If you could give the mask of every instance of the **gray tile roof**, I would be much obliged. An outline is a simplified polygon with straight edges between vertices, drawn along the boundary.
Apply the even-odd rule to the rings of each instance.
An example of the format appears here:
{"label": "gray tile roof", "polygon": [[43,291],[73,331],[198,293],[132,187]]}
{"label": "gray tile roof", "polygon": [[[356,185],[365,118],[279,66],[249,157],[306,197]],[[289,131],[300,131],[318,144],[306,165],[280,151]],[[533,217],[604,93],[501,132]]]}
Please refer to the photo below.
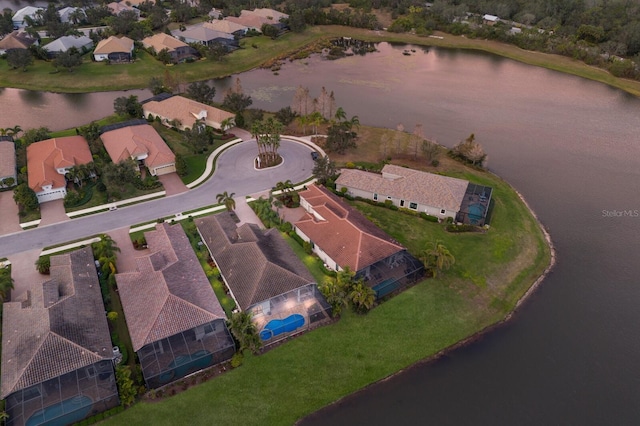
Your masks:
{"label": "gray tile roof", "polygon": [[371,173],[353,169],[344,169],[336,182],[336,188],[347,187],[378,194],[382,196],[388,196],[433,207],[455,211],[459,211],[469,181],[439,175],[388,164],[382,170],[382,174]]}
{"label": "gray tile roof", "polygon": [[288,245],[276,229],[263,231],[253,224],[244,224],[238,228],[227,212],[220,214],[198,219],[195,222],[203,239],[241,309],[245,310],[256,304],[307,284],[315,282],[308,270]]}
{"label": "gray tile roof", "polygon": [[106,359],[112,359],[112,345],[91,249],[87,247],[67,254],[51,257],[51,279],[29,290],[24,300],[5,303],[3,317],[1,395],[2,399],[16,391]]}
{"label": "gray tile roof", "polygon": [[74,47],[80,50],[85,46],[90,47],[93,45],[93,41],[89,37],[85,36],[63,36],[43,46],[43,49],[49,52],[65,52],[72,47]]}
{"label": "gray tile roof", "polygon": [[136,259],[137,271],[117,274],[116,279],[127,323],[135,352],[148,344],[212,321],[226,317],[200,264],[181,225],[156,224],[156,230],[144,234],[151,254]]}

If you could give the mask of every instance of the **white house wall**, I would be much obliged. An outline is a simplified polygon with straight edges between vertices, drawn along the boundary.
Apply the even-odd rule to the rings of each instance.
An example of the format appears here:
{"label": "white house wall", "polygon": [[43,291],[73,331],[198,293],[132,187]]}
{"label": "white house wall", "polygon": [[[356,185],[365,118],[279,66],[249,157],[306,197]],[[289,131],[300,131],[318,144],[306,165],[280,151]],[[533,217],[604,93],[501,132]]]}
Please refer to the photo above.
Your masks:
{"label": "white house wall", "polygon": [[150,169],[150,173],[154,176],[158,176],[176,172],[176,170],[175,163],[171,163],[169,164],[163,165]]}
{"label": "white house wall", "polygon": [[295,231],[299,237],[303,239],[303,240],[312,244],[312,250],[323,262],[326,265],[332,270],[338,271],[342,269],[335,260],[334,260],[326,253],[319,247],[317,243],[311,241],[310,238],[305,235],[300,229],[296,227]]}
{"label": "white house wall", "polygon": [[[454,219],[459,211],[453,211],[440,207],[421,204],[412,200],[404,200],[404,205],[401,205],[401,199],[385,194],[377,194],[377,201],[374,197],[374,193],[354,188],[350,188],[343,185],[336,189],[340,190],[343,186],[347,188],[347,194],[353,197],[358,197],[375,200],[375,201],[383,203],[387,200],[391,200],[393,204],[400,208],[405,208],[420,212],[424,212],[429,215],[441,218],[445,218],[450,217]],[[410,208],[411,203],[417,203],[417,208],[415,209]]]}
{"label": "white house wall", "polygon": [[66,195],[66,188],[53,188],[49,190],[46,190],[36,193],[37,198],[40,204],[42,203],[59,199],[63,199]]}

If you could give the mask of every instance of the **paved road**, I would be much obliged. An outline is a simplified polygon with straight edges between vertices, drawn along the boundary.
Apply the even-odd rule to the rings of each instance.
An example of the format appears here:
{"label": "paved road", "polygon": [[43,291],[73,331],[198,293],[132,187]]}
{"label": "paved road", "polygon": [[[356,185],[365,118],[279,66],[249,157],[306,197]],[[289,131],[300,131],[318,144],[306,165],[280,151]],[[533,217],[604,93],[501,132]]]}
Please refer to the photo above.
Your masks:
{"label": "paved road", "polygon": [[202,185],[187,192],[110,211],[16,233],[0,237],[0,258],[33,249],[59,244],[65,242],[190,210],[216,203],[216,194],[226,191],[236,196],[253,194],[271,188],[279,181],[290,180],[295,183],[304,181],[312,175],[313,163],[310,154],[311,148],[292,141],[282,140],[279,151],[284,161],[280,166],[267,170],[255,170],[252,165],[257,149],[254,141],[246,141],[230,148],[220,155],[214,175]]}

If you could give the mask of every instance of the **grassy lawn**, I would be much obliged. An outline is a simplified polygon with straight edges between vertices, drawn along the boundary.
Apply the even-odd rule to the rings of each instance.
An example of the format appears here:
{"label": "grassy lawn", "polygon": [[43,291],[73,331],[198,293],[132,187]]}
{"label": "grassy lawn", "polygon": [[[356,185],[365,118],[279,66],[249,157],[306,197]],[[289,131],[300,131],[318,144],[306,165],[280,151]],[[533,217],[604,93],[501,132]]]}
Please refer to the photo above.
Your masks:
{"label": "grassy lawn", "polygon": [[27,223],[36,220],[41,219],[41,213],[39,209],[37,210],[33,210],[28,212],[24,215],[19,215],[19,223]]}
{"label": "grassy lawn", "polygon": [[126,322],[125,317],[118,292],[114,288],[110,288],[111,306],[112,310],[118,314],[118,317],[112,326],[114,330],[118,335],[120,341],[126,348],[128,352],[128,357],[126,365],[130,366],[134,370],[136,363],[136,359]]}
{"label": "grassy lawn", "polygon": [[290,237],[286,234],[281,232],[282,236],[296,254],[303,262],[309,270],[312,275],[316,281],[316,283],[323,283],[327,277],[324,273],[322,269],[320,264],[321,262],[318,257],[307,254],[301,246],[294,239]]}
{"label": "grassy lawn", "polygon": [[139,51],[137,60],[133,64],[108,65],[92,61],[85,55],[85,63],[71,73],[64,71],[56,72],[51,63],[38,60],[26,71],[9,69],[6,61],[0,61],[0,87],[10,87],[59,92],[85,92],[142,88],[146,87],[151,76],[162,76],[167,72],[181,82],[190,82],[227,76],[256,68],[277,58],[284,58],[312,43],[337,37],[346,36],[371,41],[384,41],[486,51],[529,64],[559,71],[602,82],[640,96],[640,82],[616,78],[606,71],[585,64],[567,57],[523,50],[513,45],[486,40],[477,40],[441,33],[434,34],[443,39],[335,26],[318,26],[307,29],[304,33],[289,33],[274,41],[264,36],[247,38],[241,41],[243,48],[234,52],[219,62],[204,60],[167,67],[144,51]]}
{"label": "grassy lawn", "polygon": [[[346,313],[337,323],[312,331],[260,356],[247,356],[243,366],[176,396],[159,402],[138,404],[108,422],[112,424],[174,424],[183,420],[185,411],[190,412],[190,424],[209,424],[212,418],[222,424],[262,425],[289,425],[304,416],[375,381],[380,380],[423,359],[427,358],[504,318],[512,309],[516,302],[548,265],[550,254],[535,220],[508,184],[492,174],[471,170],[455,162],[448,172],[494,188],[495,207],[490,231],[486,234],[448,234],[442,225],[361,202],[354,204],[413,253],[417,254],[433,241],[440,238],[456,257],[456,264],[450,271],[416,285],[377,307],[364,317]],[[307,264],[313,266],[313,261],[301,253]],[[293,250],[301,251],[292,240]]]}

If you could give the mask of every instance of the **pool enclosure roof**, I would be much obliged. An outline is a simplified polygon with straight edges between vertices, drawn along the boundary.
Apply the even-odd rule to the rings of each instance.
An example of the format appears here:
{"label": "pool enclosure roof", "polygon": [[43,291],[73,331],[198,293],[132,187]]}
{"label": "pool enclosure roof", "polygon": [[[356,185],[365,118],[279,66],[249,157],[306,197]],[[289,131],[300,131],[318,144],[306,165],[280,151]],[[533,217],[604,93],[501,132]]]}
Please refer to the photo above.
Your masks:
{"label": "pool enclosure roof", "polygon": [[5,398],[13,392],[35,385],[103,360],[111,360],[113,356],[111,340],[92,252],[90,246],[70,253],[51,257],[50,279],[41,284],[35,285],[28,291],[24,299],[4,304],[3,323],[1,397]]}

